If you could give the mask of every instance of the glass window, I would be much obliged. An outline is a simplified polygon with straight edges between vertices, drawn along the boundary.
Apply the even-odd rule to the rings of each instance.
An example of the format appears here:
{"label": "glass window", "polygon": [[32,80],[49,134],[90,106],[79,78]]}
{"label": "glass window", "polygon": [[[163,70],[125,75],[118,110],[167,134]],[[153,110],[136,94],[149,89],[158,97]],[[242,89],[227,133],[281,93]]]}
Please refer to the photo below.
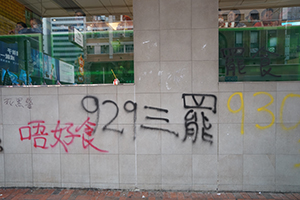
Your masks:
{"label": "glass window", "polygon": [[245,81],[295,81],[300,80],[300,39],[299,35],[300,31],[300,7],[290,7],[288,8],[271,8],[261,9],[239,10],[223,10],[219,12],[219,82]]}
{"label": "glass window", "polygon": [[[15,0],[11,0],[9,4],[5,0],[1,0],[1,16],[0,45],[0,70],[1,74],[0,85],[29,85],[98,84],[113,84],[114,79],[118,79],[120,83],[134,83],[133,46],[133,23],[132,2],[121,2],[122,6],[117,2],[105,2],[101,4],[95,2],[95,5],[83,5],[76,1],[70,1],[67,6],[62,1],[52,0],[37,5],[28,0],[22,0],[21,3]],[[114,6],[118,7],[123,9],[114,9]],[[12,12],[13,7],[16,11]]]}

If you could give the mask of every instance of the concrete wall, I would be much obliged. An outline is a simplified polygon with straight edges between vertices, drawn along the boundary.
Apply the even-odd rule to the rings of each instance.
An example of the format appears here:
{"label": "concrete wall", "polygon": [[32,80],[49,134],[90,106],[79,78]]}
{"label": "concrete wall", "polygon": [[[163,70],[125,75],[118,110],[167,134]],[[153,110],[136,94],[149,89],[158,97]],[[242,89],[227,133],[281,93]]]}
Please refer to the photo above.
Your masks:
{"label": "concrete wall", "polygon": [[[287,191],[300,191],[300,173],[299,162],[300,139],[298,122],[300,118],[300,87],[298,82],[222,83],[218,83],[218,31],[217,24],[218,0],[134,0],[135,85],[118,85],[54,87],[1,88],[1,114],[0,145],[5,149],[0,154],[0,186],[73,187],[119,188],[126,189],[138,188],[143,189],[201,190]],[[264,110],[257,110],[267,105]]]}

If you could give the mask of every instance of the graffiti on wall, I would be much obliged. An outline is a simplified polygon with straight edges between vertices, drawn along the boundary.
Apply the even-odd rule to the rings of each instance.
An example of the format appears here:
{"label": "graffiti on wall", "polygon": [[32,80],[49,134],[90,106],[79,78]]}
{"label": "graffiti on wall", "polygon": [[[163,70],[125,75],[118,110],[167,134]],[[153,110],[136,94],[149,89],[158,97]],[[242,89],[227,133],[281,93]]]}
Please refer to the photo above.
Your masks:
{"label": "graffiti on wall", "polygon": [[[184,107],[186,108],[203,109],[207,109],[211,110],[215,115],[216,109],[217,99],[215,95],[190,94],[189,94],[183,94],[182,96],[184,103]],[[99,105],[99,101],[97,97],[91,96],[85,96],[82,101],[82,108],[89,113],[93,113],[97,112],[97,119],[96,126],[93,133],[95,132],[98,125],[99,116],[100,110]],[[184,142],[188,136],[193,137],[193,143],[195,143],[197,139],[198,132],[197,113],[193,111],[195,113],[192,118],[197,121],[190,122],[191,118],[188,118],[189,112],[187,114],[184,119],[185,119],[185,129],[186,127],[185,136],[183,140]],[[133,116],[134,134],[133,139],[136,139],[136,130],[137,108],[137,104],[129,100],[125,102],[123,107],[126,112],[129,113],[133,112]],[[122,134],[124,131],[124,129],[120,130],[107,127],[118,117],[119,111],[118,105],[114,102],[110,100],[106,100],[101,104],[104,105],[108,103],[112,104],[115,108],[115,112],[114,116],[107,124],[103,126],[102,131],[111,131],[116,132]],[[208,134],[205,130],[209,130],[211,128],[211,124],[207,125],[206,124],[209,120],[204,114],[204,112],[201,113],[202,121],[204,125],[202,129],[202,140],[211,144],[212,144],[212,140],[205,139],[207,137],[212,138],[212,135]],[[169,129],[152,126],[141,124],[140,127],[142,129],[146,129],[156,131],[160,131],[170,133],[179,138],[179,133],[175,131]],[[156,111],[158,115],[162,113],[169,113],[168,109],[156,107],[145,105],[143,108],[147,110]],[[148,115],[144,117],[147,121],[149,120],[160,121],[164,123],[169,123],[170,121],[167,117],[148,116]],[[84,104],[84,100],[91,98],[95,103],[95,109],[90,111],[86,108]],[[205,97],[208,98],[212,98],[212,107],[206,107],[204,102]],[[194,105],[191,106],[187,105],[186,100],[189,97],[193,98]],[[196,97],[201,97],[198,101]],[[194,128],[189,126],[194,125]]]}
{"label": "graffiti on wall", "polygon": [[[183,140],[184,143],[188,137],[191,138],[193,143],[197,141],[199,130],[198,120],[197,113],[194,109],[202,109],[207,110],[205,109],[211,110],[215,115],[216,111],[217,99],[215,95],[205,94],[183,94],[182,96],[184,108],[189,110],[184,117],[185,133]],[[206,142],[213,143],[212,139],[212,135],[206,132],[208,130],[213,126],[209,123],[209,119],[205,115],[203,111],[201,113],[203,127],[202,128],[202,136],[201,134],[202,141]],[[145,129],[154,130],[171,133],[177,137],[179,137],[179,133],[175,131],[167,129],[161,128],[156,127],[146,126],[142,124],[141,128]],[[145,118],[149,120],[159,120],[168,123],[171,121],[167,118],[146,116]],[[167,109],[160,108],[148,106],[144,106],[145,109],[157,110],[155,111],[159,112],[168,113]],[[209,103],[213,105],[209,106]],[[205,101],[205,99],[209,99]]]}
{"label": "graffiti on wall", "polygon": [[[244,121],[245,115],[244,104],[244,100],[243,93],[239,92],[235,92],[237,93],[234,93],[228,98],[227,105],[228,110],[232,113],[237,113],[241,112],[241,131],[240,129],[241,134],[244,134]],[[255,97],[259,95],[265,95],[269,97],[270,99],[269,103],[262,107],[257,109],[258,112],[267,112],[270,116],[271,117],[270,124],[266,125],[267,126],[262,126],[258,124],[254,125],[259,129],[265,129],[269,128],[274,125],[275,120],[275,116],[273,112],[266,107],[270,106],[274,102],[274,98],[273,97],[270,93],[266,92],[257,92],[252,95]],[[290,93],[285,96],[281,103],[279,117],[280,121],[280,125],[282,129],[287,131],[290,130],[294,129],[298,127],[300,123],[300,119],[295,125],[289,127],[285,126],[284,122],[283,121],[283,113],[286,102],[287,99],[292,98],[300,98],[300,94],[296,94]],[[238,96],[240,100],[240,106],[238,109],[234,110],[232,109],[230,104],[232,99],[234,96]],[[299,168],[300,167],[300,163],[298,163],[293,166],[297,168]],[[298,142],[300,143],[300,139]]]}
{"label": "graffiti on wall", "polygon": [[[137,104],[132,101],[129,100],[125,102],[123,107],[126,112],[129,113],[133,112],[133,117],[134,133],[134,138],[133,138],[135,141],[136,137],[136,128],[137,112]],[[130,105],[128,109],[128,107],[129,103],[130,104],[132,105],[132,109],[130,109]]]}
{"label": "graffiti on wall", "polygon": [[46,130],[45,121],[39,120],[29,122],[27,126],[23,126],[19,128],[20,139],[21,141],[28,140],[33,140],[33,146],[36,148],[46,149],[55,147],[59,144],[64,148],[65,152],[68,152],[68,146],[72,144],[75,138],[81,138],[83,148],[85,149],[90,146],[94,149],[100,152],[108,152],[97,147],[92,143],[95,138],[91,138],[93,132],[96,125],[95,123],[91,122],[89,117],[80,125],[75,127],[72,122],[61,124],[59,119],[55,128],[50,131],[55,139],[55,141],[53,144],[49,144],[48,139],[49,141],[49,132]]}
{"label": "graffiti on wall", "polygon": [[[237,113],[241,112],[242,116],[241,117],[241,134],[244,134],[244,120],[245,116],[244,105],[244,100],[243,93],[239,92],[235,92],[237,93],[234,93],[228,98],[227,105],[228,110],[232,113]],[[275,116],[273,112],[266,107],[270,106],[274,101],[273,97],[270,93],[266,92],[257,92],[253,94],[254,97],[260,95],[265,95],[269,97],[270,98],[270,102],[264,106],[260,108],[257,109],[258,112],[268,112],[271,117],[271,123],[266,126],[260,126],[259,124],[255,124],[258,129],[264,129],[269,128],[274,125],[275,120]],[[285,105],[287,99],[290,98],[296,98],[294,97],[300,98],[300,94],[295,94],[289,93],[291,94],[286,95],[282,101],[279,114],[280,116],[280,126],[281,126],[283,130],[290,130],[294,129],[298,127],[300,123],[300,119],[295,125],[288,127],[286,127],[283,121],[283,112]],[[239,99],[240,97],[240,106],[237,110],[233,110],[230,105],[231,101],[234,96],[238,96]]]}
{"label": "graffiti on wall", "polygon": [[[186,114],[184,118],[185,120],[185,136],[183,140],[184,141],[186,140],[188,136],[193,137],[193,143],[195,143],[196,142],[199,129],[197,121],[198,121],[197,112],[193,110],[196,109],[210,110],[213,112],[212,113],[216,114],[217,97],[215,95],[207,94],[183,94],[182,96],[183,100],[184,108],[189,110]],[[201,135],[203,141],[208,142],[211,144],[214,142],[212,140],[213,136],[207,132],[210,128],[211,130],[212,125],[213,124],[209,123],[209,119],[205,115],[203,111],[201,111],[202,123],[203,126],[201,130],[202,130]]]}
{"label": "graffiti on wall", "polygon": [[[175,132],[177,131],[174,131],[167,129],[155,127],[147,126],[142,124],[141,127],[141,128],[145,129],[154,130],[154,131],[156,130],[164,132],[167,132],[173,134],[177,137],[179,136],[179,133]],[[168,113],[168,110],[166,109],[156,107],[148,106],[144,106],[144,109],[148,109],[158,111],[156,112],[161,112]],[[145,119],[150,120],[158,120],[163,121],[167,123],[169,123],[169,119],[168,118],[156,117],[146,116]]]}
{"label": "graffiti on wall", "polygon": [[[93,145],[94,136],[98,126],[100,113],[100,107],[98,98],[94,96],[85,96],[81,102],[82,108],[88,113],[96,113],[97,118],[95,122],[92,123],[89,116],[80,126],[74,126],[74,123],[68,122],[63,124],[58,120],[55,128],[50,130],[45,126],[46,122],[43,120],[36,120],[28,122],[28,124],[19,128],[20,139],[21,141],[28,140],[32,140],[35,148],[47,149],[57,147],[55,146],[60,145],[64,148],[65,152],[68,152],[68,146],[72,144],[75,139],[81,139],[82,145],[85,150],[89,146],[100,152],[109,152]],[[185,125],[185,135],[182,141],[186,141],[187,137],[191,137],[193,142],[195,144],[199,130],[197,112],[193,110],[196,109],[211,110],[215,115],[216,111],[217,99],[215,95],[191,94],[183,94],[182,96],[184,104],[184,108],[190,109],[184,117]],[[119,107],[113,100],[106,100],[102,102],[102,106],[109,104],[115,108],[115,112],[114,115],[110,121],[102,127],[102,131],[110,131],[123,134],[124,128],[120,130],[112,128],[110,126],[119,115]],[[206,116],[202,110],[201,115],[201,122],[203,123],[202,132],[202,140],[211,144],[213,136],[207,132],[212,127],[207,116]],[[133,139],[136,139],[137,103],[129,100],[124,103],[123,109],[128,113],[133,113],[134,134]],[[177,137],[179,137],[179,133],[175,131],[158,127],[141,124],[140,129],[150,129],[148,130],[167,132],[172,134]],[[143,109],[151,110],[159,113],[168,113],[167,109],[150,106],[145,105]],[[161,121],[167,123],[171,121],[167,118],[163,117],[149,116],[148,115],[144,118],[147,120]],[[89,99],[92,100],[94,104],[89,107],[95,107],[92,109],[88,109],[85,105],[85,101]],[[53,137],[55,139],[55,143],[49,143],[50,139],[49,137]],[[186,100],[191,98],[193,102],[189,105]],[[211,106],[206,106],[210,100],[211,102]]]}
{"label": "graffiti on wall", "polygon": [[25,107],[29,109],[31,109],[33,104],[32,99],[29,97],[25,99],[21,97],[17,97],[15,98],[4,98],[4,104],[10,106],[14,106],[20,108],[25,108]]}
{"label": "graffiti on wall", "polygon": [[[100,105],[98,98],[94,96],[85,96],[81,102],[82,107],[87,113],[96,114],[97,117],[95,122],[92,122],[89,116],[80,126],[74,126],[74,123],[70,122],[62,124],[58,119],[55,129],[45,128],[46,121],[40,120],[31,121],[25,126],[19,127],[19,132],[21,141],[28,140],[32,140],[35,148],[49,149],[61,145],[67,153],[68,147],[73,143],[75,139],[80,139],[84,149],[90,147],[100,152],[109,152],[96,146],[93,142],[99,121],[100,111],[100,106],[105,106],[109,105],[113,107],[113,117],[102,127],[102,131],[110,131],[120,134],[124,134],[124,128],[120,129],[111,128],[112,123],[116,120],[119,114],[119,107],[113,100],[105,100]],[[184,143],[189,137],[194,145],[200,137],[204,143],[213,144],[213,135],[209,132],[213,126],[208,117],[208,112],[215,114],[217,113],[217,96],[210,94],[182,94],[183,106],[187,111],[183,118],[185,131],[182,140]],[[241,134],[244,134],[245,112],[244,97],[242,92],[235,92],[229,96],[227,103],[227,107],[230,112],[234,114],[241,114],[240,129]],[[170,119],[163,117],[169,113],[168,109],[148,105],[144,105],[142,109],[150,111],[154,115],[145,115],[145,121],[158,121],[166,124],[170,123]],[[253,98],[259,98],[259,96],[264,95],[270,99],[267,104],[257,109],[257,112],[267,112],[270,116],[270,124],[263,126],[259,124],[254,125],[259,129],[266,129],[272,127],[275,122],[275,115],[268,107],[273,104],[274,100],[273,96],[267,92],[257,92],[253,94]],[[290,94],[285,96],[281,103],[279,117],[280,126],[285,130],[292,130],[299,126],[300,120],[294,125],[287,127],[283,121],[283,113],[286,102],[290,98],[300,98],[300,94]],[[123,108],[128,114],[133,113],[133,139],[135,140],[137,136],[136,126],[137,116],[137,103],[129,100],[124,103]],[[172,130],[151,125],[140,124],[140,128],[155,131],[159,131],[169,133],[179,138],[179,134],[176,130]],[[231,103],[234,98],[238,98],[240,102],[237,109],[233,109]],[[90,100],[94,102],[90,107],[95,107],[91,110],[85,106],[85,100]],[[49,137],[53,137],[56,142],[49,144]],[[295,165],[295,167],[300,167],[300,163]],[[199,138],[197,134],[202,134]]]}

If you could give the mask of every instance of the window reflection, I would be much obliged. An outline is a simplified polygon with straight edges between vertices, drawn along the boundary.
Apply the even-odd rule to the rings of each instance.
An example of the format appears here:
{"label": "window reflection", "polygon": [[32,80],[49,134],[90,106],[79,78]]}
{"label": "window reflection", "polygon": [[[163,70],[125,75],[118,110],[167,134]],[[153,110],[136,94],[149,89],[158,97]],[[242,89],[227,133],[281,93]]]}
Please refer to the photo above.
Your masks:
{"label": "window reflection", "polygon": [[231,10],[219,12],[219,80],[221,81],[296,81],[300,80],[300,40],[299,36],[300,30],[300,7],[291,7],[289,8],[274,8],[243,10]]}
{"label": "window reflection", "polygon": [[78,9],[73,11],[73,16],[64,16],[42,17],[28,9],[22,3],[13,2],[22,8],[18,16],[10,16],[7,14],[0,14],[1,19],[5,19],[0,22],[1,24],[0,41],[0,68],[1,72],[0,85],[40,85],[75,84],[112,84],[115,78],[112,72],[113,70],[120,83],[134,83],[133,48],[133,23],[132,16],[119,14],[103,14],[91,15],[82,10]]}
{"label": "window reflection", "polygon": [[[274,26],[280,26],[282,25],[282,21],[286,21],[290,20],[290,19],[293,14],[291,14],[291,8],[265,8],[267,9],[263,9],[241,10],[236,10],[238,9],[219,11],[219,28],[223,28],[246,27],[253,27]],[[296,9],[299,10],[299,8]],[[289,17],[286,16],[288,15]]]}

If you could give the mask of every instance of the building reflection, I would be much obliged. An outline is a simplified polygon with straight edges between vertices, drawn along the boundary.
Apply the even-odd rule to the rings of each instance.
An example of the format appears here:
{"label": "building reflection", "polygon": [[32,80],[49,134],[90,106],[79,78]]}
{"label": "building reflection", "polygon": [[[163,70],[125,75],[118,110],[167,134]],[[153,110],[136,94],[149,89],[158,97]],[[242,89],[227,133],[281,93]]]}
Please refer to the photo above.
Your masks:
{"label": "building reflection", "polygon": [[[59,17],[43,18],[40,33],[27,31],[23,33],[17,32],[14,34],[0,36],[0,40],[3,44],[1,53],[7,54],[7,57],[1,58],[0,62],[7,63],[2,65],[3,73],[13,74],[16,78],[12,85],[32,84],[37,85],[70,84],[112,84],[114,79],[113,70],[120,83],[133,83],[133,22],[129,16],[125,15],[116,16],[112,15],[107,16],[103,15],[88,17],[81,14],[70,17]],[[18,52],[18,56],[7,53],[13,51]],[[9,55],[14,61],[8,59]],[[10,44],[15,44],[11,48]],[[26,77],[21,78],[21,74]]]}

